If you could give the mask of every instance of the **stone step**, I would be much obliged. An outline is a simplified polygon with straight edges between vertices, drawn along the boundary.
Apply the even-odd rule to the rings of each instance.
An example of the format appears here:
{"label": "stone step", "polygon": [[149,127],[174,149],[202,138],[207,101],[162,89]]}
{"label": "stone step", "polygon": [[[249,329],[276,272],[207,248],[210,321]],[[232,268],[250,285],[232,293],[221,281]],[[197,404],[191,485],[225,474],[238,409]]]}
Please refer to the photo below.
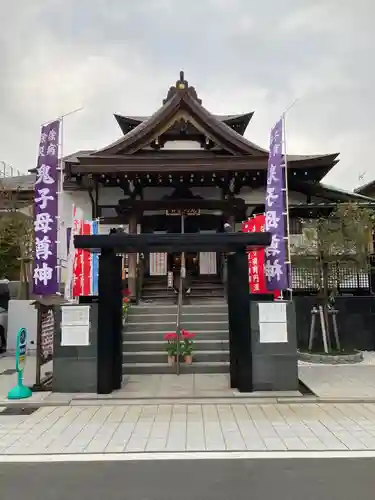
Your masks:
{"label": "stone step", "polygon": [[206,312],[202,313],[192,312],[185,312],[183,311],[181,315],[181,322],[186,323],[206,321],[210,321],[214,322],[219,321],[224,321],[228,322],[228,312]]}
{"label": "stone step", "polygon": [[145,322],[150,324],[162,322],[168,322],[168,323],[172,322],[176,323],[177,315],[177,310],[173,313],[146,313],[134,311],[129,313],[128,319],[128,323],[132,323],[132,324],[140,322],[144,323]]}
{"label": "stone step", "polygon": [[[183,298],[183,303],[191,303],[192,298],[196,301],[199,300],[204,300],[210,298],[219,300],[224,298],[224,291],[216,290],[209,290],[205,291],[197,290],[192,290],[190,294]],[[169,299],[173,303],[177,304],[178,294],[174,293],[168,293],[155,291],[151,291],[151,293],[146,293],[142,295],[141,299],[148,302],[153,301],[156,299]]]}
{"label": "stone step", "polygon": [[[162,351],[127,352],[125,350],[123,353],[123,362],[127,364],[130,363],[142,364],[144,363],[148,364],[151,363],[167,363],[167,353]],[[229,352],[220,350],[218,351],[194,351],[193,355],[195,362],[229,362]]]}
{"label": "stone step", "polygon": [[[197,290],[204,289],[202,290],[211,289],[219,289],[221,290],[225,288],[221,283],[211,282],[199,282],[193,283],[189,282],[189,286],[193,289]],[[143,292],[155,290],[162,291],[172,290],[172,287],[168,287],[166,283],[158,283],[154,283],[144,284],[143,287]]]}
{"label": "stone step", "polygon": [[224,288],[222,284],[221,283],[209,282],[200,282],[194,283],[189,282],[189,286],[190,286],[192,290],[209,289],[222,289]]}
{"label": "stone step", "polygon": [[[141,341],[147,341],[151,342],[158,341],[164,341],[164,337],[165,333],[174,332],[175,328],[169,330],[137,331],[130,331],[126,330],[123,334],[123,340],[126,341],[136,342]],[[213,340],[217,341],[222,340],[229,340],[229,334],[228,330],[204,330],[196,331],[190,330],[194,333],[197,333],[197,337],[196,340]]]}
{"label": "stone step", "polygon": [[[176,366],[170,366],[166,363],[123,363],[123,375],[134,374],[176,374]],[[180,363],[180,373],[229,373],[229,362],[206,362],[202,363],[198,362],[193,362],[191,366],[184,363]]]}
{"label": "stone step", "polygon": [[[161,352],[159,351],[165,352],[166,346],[166,342],[162,339],[163,340],[152,341],[146,340],[130,341],[126,339],[126,335],[125,333],[123,344],[123,352],[144,352],[148,351]],[[229,351],[229,339],[223,339],[201,340],[195,339],[195,349],[198,351]]]}
{"label": "stone step", "polygon": [[[197,290],[193,290],[186,298],[184,297],[183,301],[190,303],[199,301],[203,301],[207,299],[215,299],[217,300],[224,299],[224,291],[216,290]],[[151,291],[151,293],[146,292],[142,295],[141,300],[150,303],[157,301],[169,301],[173,304],[177,304],[178,295],[173,292],[169,293],[160,291]]]}
{"label": "stone step", "polygon": [[163,304],[147,303],[139,303],[141,304],[131,306],[128,311],[129,317],[134,314],[134,315],[151,314],[159,315],[166,314],[177,314],[177,305],[170,305],[162,303]]}
{"label": "stone step", "polygon": [[142,293],[142,297],[153,297],[161,295],[164,296],[169,297],[173,297],[177,295],[175,291],[173,289],[164,287],[165,288],[158,288],[154,287],[156,288],[143,288]]}
{"label": "stone step", "polygon": [[[176,319],[174,315],[171,315],[167,317],[160,316],[159,320],[150,321],[144,317],[133,317],[129,319],[126,325],[126,332],[149,331],[163,331],[167,332],[174,331],[176,326]],[[228,323],[227,316],[219,319],[215,315],[209,316],[202,318],[195,316],[194,319],[187,319],[183,316],[181,319],[181,326],[194,332],[202,330],[220,331],[224,330],[228,331]]]}
{"label": "stone step", "polygon": [[197,287],[191,286],[190,288],[191,290],[190,295],[195,295],[199,294],[203,295],[212,294],[224,294],[224,289],[223,287],[213,286],[201,287]]}
{"label": "stone step", "polygon": [[[177,317],[177,311],[174,313],[167,313],[157,314],[137,312],[129,313],[127,327],[131,329],[131,325],[141,323],[150,325],[162,323],[176,323]],[[197,313],[195,312],[183,311],[181,315],[181,323],[199,323],[203,321],[216,323],[217,322],[228,322],[228,312],[202,312]]]}
{"label": "stone step", "polygon": [[222,297],[214,297],[207,296],[203,297],[190,297],[188,301],[184,299],[183,304],[183,306],[202,307],[212,305],[216,306],[216,304],[220,303],[222,308],[223,306],[227,311],[227,303],[224,296]]}
{"label": "stone step", "polygon": [[198,333],[203,330],[220,331],[228,331],[228,320],[219,321],[221,320],[212,319],[212,320],[208,319],[208,321],[204,320],[191,321],[181,320],[181,326],[190,331],[194,333]]}
{"label": "stone step", "polygon": [[182,307],[182,315],[189,314],[207,314],[224,313],[228,314],[228,305],[224,300],[219,302],[218,303],[217,299],[214,301],[205,301],[207,302],[200,301],[197,303],[189,304],[184,304]]}
{"label": "stone step", "polygon": [[160,321],[155,321],[151,322],[146,319],[142,318],[137,318],[136,322],[133,318],[130,318],[126,325],[126,331],[128,335],[131,332],[145,331],[148,332],[171,332],[175,331],[176,325],[176,318],[172,317],[169,319],[163,320],[161,315]]}
{"label": "stone step", "polygon": [[156,306],[168,306],[168,305],[172,306],[176,306],[176,297],[174,296],[156,296],[148,297],[147,295],[141,297],[141,302],[143,305]]}
{"label": "stone step", "polygon": [[198,277],[194,276],[190,277],[190,281],[193,283],[208,283],[206,282],[218,283],[222,284],[222,280],[221,280],[220,276],[216,275],[201,275]]}

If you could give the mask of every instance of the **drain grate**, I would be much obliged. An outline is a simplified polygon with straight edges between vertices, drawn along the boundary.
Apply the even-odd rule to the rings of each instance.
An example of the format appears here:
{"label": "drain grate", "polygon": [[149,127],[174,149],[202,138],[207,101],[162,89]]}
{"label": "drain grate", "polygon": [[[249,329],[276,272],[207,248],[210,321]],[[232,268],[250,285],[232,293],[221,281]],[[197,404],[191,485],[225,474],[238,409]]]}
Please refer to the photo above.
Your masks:
{"label": "drain grate", "polygon": [[3,371],[0,374],[1,375],[12,375],[16,373],[16,370],[14,369],[7,369]]}
{"label": "drain grate", "polygon": [[24,407],[16,406],[9,406],[4,408],[4,410],[0,411],[0,416],[19,416],[26,415],[24,416],[30,415],[37,411],[40,407],[28,406]]}

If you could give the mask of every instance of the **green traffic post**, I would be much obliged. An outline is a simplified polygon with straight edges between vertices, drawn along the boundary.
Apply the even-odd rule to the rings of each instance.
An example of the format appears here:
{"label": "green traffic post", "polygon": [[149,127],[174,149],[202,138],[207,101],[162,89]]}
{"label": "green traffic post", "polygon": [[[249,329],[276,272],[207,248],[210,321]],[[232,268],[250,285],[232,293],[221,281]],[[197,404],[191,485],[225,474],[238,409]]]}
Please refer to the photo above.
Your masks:
{"label": "green traffic post", "polygon": [[27,387],[23,383],[23,374],[26,362],[27,350],[27,332],[25,328],[21,328],[18,332],[16,342],[16,361],[17,381],[17,385],[12,388],[8,393],[8,399],[13,400],[24,399],[28,398],[32,396],[32,391]]}

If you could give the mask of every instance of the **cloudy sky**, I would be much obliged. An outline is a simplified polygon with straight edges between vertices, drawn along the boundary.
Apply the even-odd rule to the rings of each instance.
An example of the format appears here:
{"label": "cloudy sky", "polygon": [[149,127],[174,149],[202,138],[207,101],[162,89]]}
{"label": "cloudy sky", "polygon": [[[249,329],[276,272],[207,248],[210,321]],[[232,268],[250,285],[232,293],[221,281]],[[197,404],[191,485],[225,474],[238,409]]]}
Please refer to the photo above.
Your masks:
{"label": "cloudy sky", "polygon": [[0,0],[1,14],[0,49],[0,159],[24,172],[35,165],[41,123],[82,106],[83,110],[65,120],[64,155],[79,149],[100,148],[118,138],[121,133],[113,117],[114,112],[125,114],[150,114],[155,111],[183,68],[190,84],[195,86],[204,105],[212,112],[225,114],[256,111],[247,132],[247,137],[263,147],[267,146],[270,127],[287,107],[298,99],[287,116],[288,152],[302,154],[341,152],[341,162],[324,181],[345,189],[352,189],[359,184],[375,179],[375,164],[367,159],[375,133],[375,67],[373,63],[375,50],[375,0],[369,0],[145,0]]}

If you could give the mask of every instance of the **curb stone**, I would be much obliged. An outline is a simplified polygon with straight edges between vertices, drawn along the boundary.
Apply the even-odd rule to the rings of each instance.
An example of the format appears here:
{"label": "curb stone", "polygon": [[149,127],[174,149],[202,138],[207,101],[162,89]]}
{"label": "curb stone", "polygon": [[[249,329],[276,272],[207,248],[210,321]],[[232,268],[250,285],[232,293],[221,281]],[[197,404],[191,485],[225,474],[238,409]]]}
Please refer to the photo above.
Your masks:
{"label": "curb stone", "polygon": [[347,403],[354,404],[375,404],[375,397],[366,398],[330,397],[302,397],[245,398],[232,397],[224,398],[168,398],[146,399],[72,399],[69,401],[28,401],[24,400],[16,401],[0,401],[0,407],[38,407],[36,408],[49,407],[88,406],[118,406],[122,405],[127,406],[142,405],[140,406],[159,405],[187,404],[191,405],[218,404],[230,404],[235,405],[244,404],[248,405],[285,404],[343,404]]}

